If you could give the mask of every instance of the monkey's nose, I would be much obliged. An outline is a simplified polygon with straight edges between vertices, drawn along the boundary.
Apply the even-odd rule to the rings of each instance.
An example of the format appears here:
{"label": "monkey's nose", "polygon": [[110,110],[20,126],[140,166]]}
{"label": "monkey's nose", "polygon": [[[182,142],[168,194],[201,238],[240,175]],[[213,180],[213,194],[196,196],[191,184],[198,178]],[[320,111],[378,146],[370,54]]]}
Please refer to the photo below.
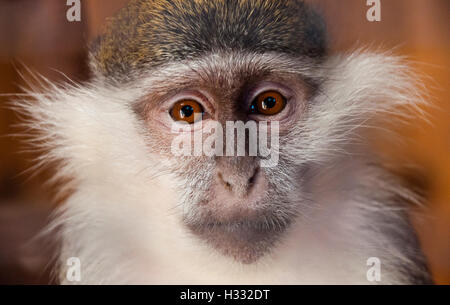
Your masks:
{"label": "monkey's nose", "polygon": [[253,170],[249,172],[244,172],[234,173],[223,171],[219,171],[217,174],[217,178],[219,185],[221,185],[229,195],[233,195],[242,198],[247,197],[260,181],[260,168],[258,167]]}

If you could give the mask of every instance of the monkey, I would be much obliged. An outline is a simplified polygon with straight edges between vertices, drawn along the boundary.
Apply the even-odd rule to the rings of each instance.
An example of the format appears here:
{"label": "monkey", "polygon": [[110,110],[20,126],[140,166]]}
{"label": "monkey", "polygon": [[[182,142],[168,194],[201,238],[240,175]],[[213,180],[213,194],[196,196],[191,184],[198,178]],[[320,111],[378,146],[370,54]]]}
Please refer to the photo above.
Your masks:
{"label": "monkey", "polygon": [[[61,245],[56,273],[61,284],[73,284],[67,276],[67,259],[75,257],[82,263],[80,284],[431,284],[432,279],[409,215],[411,208],[421,200],[420,196],[383,165],[382,158],[370,145],[369,130],[389,130],[390,121],[408,121],[425,102],[418,79],[403,59],[388,52],[361,49],[335,54],[329,50],[325,21],[313,7],[300,0],[132,0],[109,23],[90,49],[91,81],[80,83],[53,84],[47,80],[45,92],[30,92],[31,99],[18,100],[17,107],[30,118],[25,124],[36,134],[30,141],[43,152],[35,166],[57,163],[57,169],[52,180],[65,182],[60,188],[61,193],[71,193],[56,213],[47,232],[56,232]],[[186,138],[214,122],[215,129],[237,121],[245,123],[256,122],[261,134],[278,125],[278,140],[270,149],[277,152],[276,165],[263,167],[264,156],[216,154],[174,155],[172,145],[175,137]],[[377,258],[381,265],[381,280],[373,282],[368,280],[369,258]],[[251,139],[244,139],[244,151],[248,152]],[[235,141],[230,144],[233,151],[239,146]],[[226,137],[219,133],[214,139]]]}

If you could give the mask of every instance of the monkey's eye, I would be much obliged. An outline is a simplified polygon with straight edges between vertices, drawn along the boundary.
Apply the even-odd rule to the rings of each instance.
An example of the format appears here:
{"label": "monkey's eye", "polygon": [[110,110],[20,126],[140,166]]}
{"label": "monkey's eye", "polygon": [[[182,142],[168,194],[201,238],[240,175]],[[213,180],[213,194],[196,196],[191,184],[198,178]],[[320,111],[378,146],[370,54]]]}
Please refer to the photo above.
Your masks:
{"label": "monkey's eye", "polygon": [[250,113],[261,114],[270,116],[275,115],[281,112],[285,108],[286,104],[286,99],[283,95],[276,91],[267,91],[258,95],[253,102],[250,108]]}
{"label": "monkey's eye", "polygon": [[183,100],[176,103],[170,111],[170,116],[176,121],[180,121],[185,122],[189,124],[193,124],[197,121],[201,120],[204,112],[203,107],[197,102],[193,100]]}

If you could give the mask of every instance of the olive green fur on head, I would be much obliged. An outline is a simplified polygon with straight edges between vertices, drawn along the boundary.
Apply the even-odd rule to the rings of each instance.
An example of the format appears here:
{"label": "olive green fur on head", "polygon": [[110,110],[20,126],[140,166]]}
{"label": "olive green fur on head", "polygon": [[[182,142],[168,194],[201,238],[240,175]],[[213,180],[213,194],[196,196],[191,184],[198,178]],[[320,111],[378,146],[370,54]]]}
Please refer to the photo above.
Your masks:
{"label": "olive green fur on head", "polygon": [[133,74],[170,62],[199,58],[210,52],[237,51],[259,53],[276,52],[298,57],[322,58],[326,52],[326,40],[325,27],[321,17],[302,1],[298,0],[131,0],[129,4],[114,18],[109,21],[103,33],[92,46],[91,51],[92,64],[97,73],[107,78],[132,78]]}

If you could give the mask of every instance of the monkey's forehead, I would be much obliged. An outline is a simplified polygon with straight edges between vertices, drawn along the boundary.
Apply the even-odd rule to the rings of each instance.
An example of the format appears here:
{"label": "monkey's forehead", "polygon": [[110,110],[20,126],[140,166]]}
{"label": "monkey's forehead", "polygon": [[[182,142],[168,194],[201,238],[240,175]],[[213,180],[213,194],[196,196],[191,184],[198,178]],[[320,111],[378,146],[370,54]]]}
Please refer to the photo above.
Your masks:
{"label": "monkey's forehead", "polygon": [[208,53],[226,51],[248,51],[256,53],[277,52],[296,56],[322,58],[326,52],[325,26],[321,18],[301,0],[131,0],[129,4],[108,24],[103,35],[99,37],[92,47],[92,59],[95,69],[102,75],[108,77],[130,79],[134,73],[153,68],[165,63],[199,58]]}

